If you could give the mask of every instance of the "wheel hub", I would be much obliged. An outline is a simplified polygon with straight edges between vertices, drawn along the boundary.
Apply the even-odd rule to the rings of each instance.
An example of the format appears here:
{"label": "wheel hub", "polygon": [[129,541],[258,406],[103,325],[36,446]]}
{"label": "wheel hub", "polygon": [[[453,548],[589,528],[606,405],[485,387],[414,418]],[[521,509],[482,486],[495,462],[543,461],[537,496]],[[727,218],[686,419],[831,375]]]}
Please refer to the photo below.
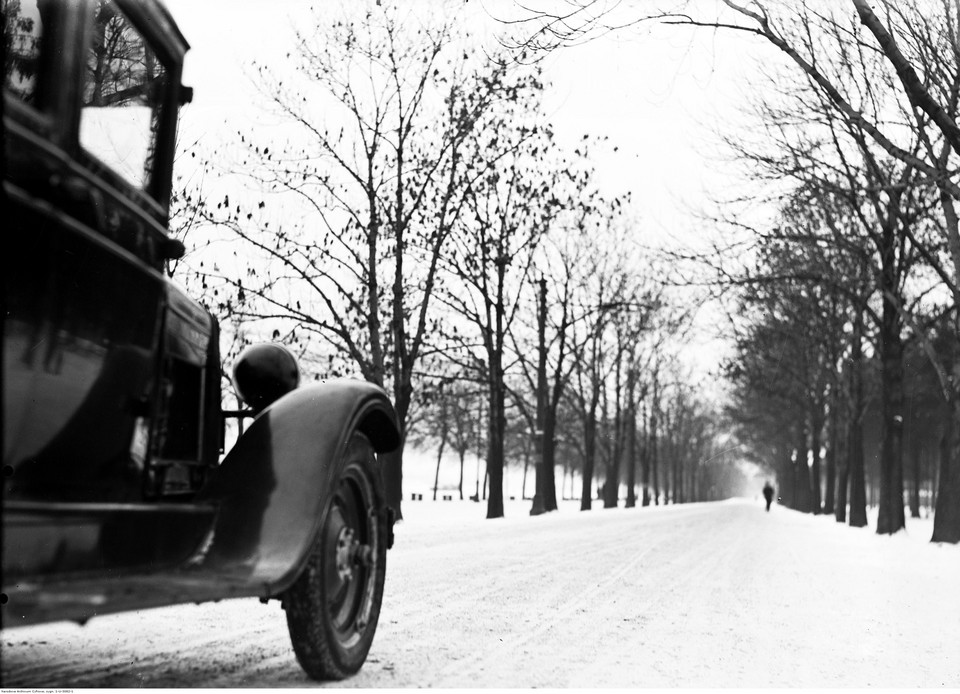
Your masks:
{"label": "wheel hub", "polygon": [[335,563],[337,574],[341,581],[348,581],[352,578],[357,567],[369,568],[373,562],[373,550],[369,545],[361,544],[356,538],[356,533],[352,527],[342,527],[336,542],[336,558]]}
{"label": "wheel hub", "polygon": [[352,576],[354,568],[354,559],[356,555],[359,544],[355,537],[355,533],[353,529],[349,527],[343,527],[341,530],[337,539],[336,550],[336,567],[339,578],[344,581],[349,580]]}

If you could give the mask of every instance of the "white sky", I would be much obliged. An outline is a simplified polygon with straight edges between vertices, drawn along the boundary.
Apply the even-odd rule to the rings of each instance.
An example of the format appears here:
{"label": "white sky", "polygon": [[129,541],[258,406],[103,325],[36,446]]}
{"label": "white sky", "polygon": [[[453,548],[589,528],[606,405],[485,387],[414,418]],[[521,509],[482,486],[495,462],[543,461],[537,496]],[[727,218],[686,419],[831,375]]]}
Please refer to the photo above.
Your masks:
{"label": "white sky", "polygon": [[[622,31],[584,45],[555,52],[545,63],[549,88],[545,106],[560,141],[577,142],[583,134],[608,137],[619,149],[618,155],[597,163],[601,179],[612,191],[632,190],[647,233],[674,235],[699,227],[689,213],[734,184],[718,154],[718,143],[713,131],[717,123],[728,129],[739,122],[738,106],[749,83],[751,63],[743,37],[681,27],[662,27],[647,31]],[[221,131],[227,135],[250,125],[252,101],[257,97],[243,70],[252,62],[283,58],[288,49],[293,17],[308,7],[309,2],[275,2],[267,12],[260,0],[168,0],[167,4],[192,47],[186,61],[184,81],[195,88],[195,99],[183,115],[190,132],[202,123],[216,133],[225,122],[230,126]],[[504,3],[489,0],[485,3],[468,3],[471,11],[483,15],[483,7],[496,8]]]}

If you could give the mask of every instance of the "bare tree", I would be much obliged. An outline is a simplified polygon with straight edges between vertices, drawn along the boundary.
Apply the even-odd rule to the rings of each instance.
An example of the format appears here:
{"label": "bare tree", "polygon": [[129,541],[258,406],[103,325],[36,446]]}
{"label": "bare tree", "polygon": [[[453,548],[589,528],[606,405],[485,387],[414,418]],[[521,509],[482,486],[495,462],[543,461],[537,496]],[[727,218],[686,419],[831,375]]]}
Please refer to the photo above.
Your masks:
{"label": "bare tree", "polygon": [[472,181],[465,202],[467,211],[451,239],[450,251],[441,261],[443,269],[451,277],[440,300],[466,322],[468,340],[474,340],[482,359],[483,373],[488,389],[488,443],[487,466],[490,482],[487,518],[503,516],[504,435],[506,426],[506,388],[505,377],[509,330],[520,310],[522,289],[527,282],[535,250],[549,228],[560,202],[553,192],[563,171],[543,163],[551,143],[551,134],[532,105],[537,101],[541,85],[535,73],[531,73],[514,94],[514,108],[504,110],[496,125],[479,134],[472,144],[474,157],[485,164],[483,173]]}
{"label": "bare tree", "polygon": [[574,343],[573,324],[591,319],[591,311],[577,316],[575,305],[584,288],[589,270],[588,257],[595,252],[597,235],[602,234],[612,215],[621,205],[621,200],[605,201],[591,188],[591,169],[586,166],[587,144],[585,140],[573,153],[584,162],[567,166],[566,186],[553,192],[562,200],[550,232],[538,249],[536,262],[538,266],[536,326],[522,320],[514,324],[510,336],[523,377],[525,398],[518,388],[512,393],[538,443],[537,486],[531,513],[536,514],[557,510],[556,482],[557,416],[575,364],[575,353],[581,346]]}
{"label": "bare tree", "polygon": [[[414,402],[414,373],[437,323],[432,311],[440,258],[465,205],[471,181],[477,174],[465,150],[472,133],[486,128],[489,114],[517,97],[506,64],[485,56],[472,57],[460,50],[451,18],[439,12],[423,25],[398,10],[378,7],[350,13],[331,23],[326,8],[316,17],[314,30],[297,31],[291,52],[296,78],[279,78],[269,66],[256,66],[256,74],[279,122],[299,137],[272,140],[266,131],[237,134],[247,153],[234,169],[252,181],[257,197],[197,205],[205,219],[242,241],[252,259],[247,263],[221,258],[202,269],[223,310],[242,322],[286,326],[277,333],[305,352],[331,355],[329,363],[390,389],[402,429],[406,429]],[[402,496],[402,448],[383,457],[388,502],[399,515]],[[343,127],[327,124],[337,117]]]}

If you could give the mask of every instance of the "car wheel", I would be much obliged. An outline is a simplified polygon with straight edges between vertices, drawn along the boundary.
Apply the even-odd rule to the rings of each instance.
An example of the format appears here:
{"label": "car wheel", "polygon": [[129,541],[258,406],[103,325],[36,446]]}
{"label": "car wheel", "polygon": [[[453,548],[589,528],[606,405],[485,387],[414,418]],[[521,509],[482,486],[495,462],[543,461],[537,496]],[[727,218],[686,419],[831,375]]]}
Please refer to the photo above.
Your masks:
{"label": "car wheel", "polygon": [[356,673],[364,662],[373,640],[380,612],[385,574],[387,533],[380,476],[375,466],[374,452],[365,435],[354,433],[337,465],[330,494],[324,509],[321,527],[305,567],[295,582],[283,597],[291,640],[298,661],[310,677],[319,680],[338,680]]}

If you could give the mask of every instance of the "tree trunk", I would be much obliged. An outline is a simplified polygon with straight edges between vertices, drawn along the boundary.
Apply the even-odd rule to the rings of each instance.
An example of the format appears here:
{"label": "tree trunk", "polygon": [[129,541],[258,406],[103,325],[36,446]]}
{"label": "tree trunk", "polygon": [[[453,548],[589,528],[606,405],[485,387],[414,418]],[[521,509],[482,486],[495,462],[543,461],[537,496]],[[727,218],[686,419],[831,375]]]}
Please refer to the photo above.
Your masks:
{"label": "tree trunk", "polygon": [[584,459],[582,484],[581,511],[590,510],[592,506],[594,474],[595,470],[598,426],[597,415],[597,410],[601,393],[601,387],[597,363],[599,357],[598,338],[595,334],[592,347],[590,394],[590,399],[584,415]]}
{"label": "tree trunk", "polygon": [[[478,416],[476,422],[476,446],[477,458],[475,488],[475,493],[471,500],[479,503],[481,496],[480,480],[481,462],[483,447],[483,429],[482,425],[483,419],[483,403],[482,399],[478,399]],[[487,466],[484,465],[484,471]]]}
{"label": "tree trunk", "polygon": [[437,501],[439,474],[443,453],[446,441],[446,435],[442,436],[438,453],[435,474],[435,478],[433,488],[433,501]]}
{"label": "tree trunk", "polygon": [[960,398],[955,393],[944,409],[944,430],[940,447],[940,461],[932,542],[960,543]]}
{"label": "tree trunk", "polygon": [[659,451],[663,455],[660,455],[662,484],[663,492],[663,502],[665,506],[673,500],[671,484],[672,482],[673,466],[673,453],[670,436],[671,430],[670,412],[668,411],[664,414],[663,423],[663,434]]}
{"label": "tree trunk", "polygon": [[850,505],[849,524],[853,527],[863,527],[867,525],[866,509],[865,468],[863,441],[863,421],[864,407],[862,342],[863,328],[863,308],[858,306],[856,312],[851,349],[850,369],[851,379],[851,409],[849,427],[848,461],[847,465],[850,485],[849,496]]}
{"label": "tree trunk", "polygon": [[402,519],[402,501],[403,493],[402,482],[403,478],[402,467],[406,433],[406,424],[413,390],[409,373],[404,373],[399,368],[394,379],[394,405],[401,430],[401,444],[396,451],[386,454],[383,459],[383,477],[385,498],[386,504],[392,508],[398,521]]}
{"label": "tree trunk", "polygon": [[842,523],[846,523],[847,509],[848,475],[847,463],[842,462],[838,464],[837,469],[834,511],[834,516],[836,521]]}
{"label": "tree trunk", "polygon": [[881,287],[883,302],[880,336],[882,419],[882,434],[880,464],[879,511],[876,533],[881,534],[894,534],[905,527],[903,495],[902,445],[903,431],[903,354],[900,313],[892,298],[897,290],[894,268],[893,247],[894,241],[892,229],[886,228],[882,232],[884,249],[882,254]]}
{"label": "tree trunk", "polygon": [[654,505],[659,505],[658,454],[659,456],[658,443],[658,419],[657,414],[659,407],[659,386],[658,375],[655,371],[654,376],[653,401],[651,406],[650,427],[650,462],[652,477],[652,495]]}
{"label": "tree trunk", "polygon": [[651,417],[650,459],[652,480],[651,487],[653,502],[655,506],[659,505],[659,488],[658,471],[659,463],[658,458],[659,452],[657,427],[658,421],[656,414],[652,412]]}
{"label": "tree trunk", "polygon": [[795,509],[805,513],[810,512],[811,494],[811,482],[810,469],[808,465],[808,454],[809,454],[806,422],[799,422],[798,444],[794,464],[795,493],[794,504]]}
{"label": "tree trunk", "polygon": [[837,522],[846,523],[849,481],[848,455],[847,446],[849,442],[847,434],[848,430],[849,403],[841,401],[842,397],[840,390],[839,378],[835,385],[838,389],[834,401],[836,416],[832,421],[833,432],[831,449],[833,454],[835,474],[835,485],[832,493],[833,505],[833,514]]}
{"label": "tree trunk", "polygon": [[909,499],[910,514],[912,518],[920,518],[920,500],[921,478],[921,447],[918,441],[913,440],[910,453],[911,459],[911,475],[912,481]]}
{"label": "tree trunk", "polygon": [[590,510],[592,507],[592,500],[593,492],[592,488],[595,459],[596,439],[596,417],[588,417],[585,424],[584,437],[584,460],[582,482],[581,511]]}
{"label": "tree trunk", "polygon": [[[688,486],[687,499],[689,503],[695,503],[699,501],[698,496],[698,470],[696,462],[692,462],[688,472]],[[713,453],[709,453],[706,455],[710,455]]]}
{"label": "tree trunk", "polygon": [[402,518],[401,511],[400,497],[402,493],[402,459],[404,445],[402,441],[400,446],[394,451],[378,454],[380,464],[385,496],[385,502],[393,511],[397,519]]}
{"label": "tree trunk", "polygon": [[555,455],[556,447],[555,443],[556,429],[556,410],[548,407],[544,424],[544,476],[544,505],[547,512],[558,510],[555,476]]}
{"label": "tree trunk", "polygon": [[[643,507],[649,506],[651,501],[649,489],[650,483],[650,470],[649,453],[650,447],[647,438],[647,431],[645,426],[644,433],[644,439],[641,445],[640,455],[641,469],[641,503]],[[645,402],[643,406],[641,417],[645,424],[647,422]]]}
{"label": "tree trunk", "polygon": [[684,478],[684,454],[678,447],[675,451],[674,456],[673,468],[674,472],[674,503],[684,503],[684,492],[683,488]]}
{"label": "tree trunk", "polygon": [[867,526],[866,505],[866,490],[864,466],[863,437],[862,423],[858,419],[856,424],[851,424],[850,433],[851,440],[850,445],[851,452],[850,457],[850,490],[849,494],[850,498],[849,524],[853,527],[863,527]]}
{"label": "tree trunk", "polygon": [[[619,431],[619,425],[615,424],[613,434],[613,440],[606,467],[606,477],[604,487],[603,502],[604,508],[614,508],[618,506],[621,450]],[[618,415],[615,419],[619,419],[619,412]]]}
{"label": "tree trunk", "polygon": [[604,508],[617,508],[619,499],[619,459],[615,457],[608,465],[606,475],[603,491],[603,504]]}
{"label": "tree trunk", "polygon": [[489,399],[487,477],[489,481],[489,488],[487,498],[487,519],[499,518],[504,516],[503,492],[505,412],[505,390],[498,355],[491,355],[490,372],[491,376]]}
{"label": "tree trunk", "polygon": [[[609,415],[609,405],[606,388],[602,388],[601,427],[601,438],[603,442],[603,459],[601,465],[604,477],[598,500],[602,501],[604,508],[609,508],[616,505],[616,494],[617,479],[615,470],[617,466],[617,428],[616,415],[612,419]],[[618,378],[615,378],[615,387],[618,387]]]}
{"label": "tree trunk", "polygon": [[679,399],[676,408],[674,431],[674,441],[672,446],[671,465],[671,469],[673,480],[673,487],[672,500],[674,504],[683,503],[683,474],[684,452],[683,448],[684,444],[684,430],[685,424],[684,419],[685,411]]}
{"label": "tree trunk", "polygon": [[535,430],[534,435],[536,464],[535,489],[532,508],[529,515],[538,515],[546,512],[546,458],[545,454],[546,444],[545,426],[547,403],[545,326],[546,322],[546,297],[547,291],[545,278],[541,277],[539,281],[538,306],[538,356],[536,394]]}
{"label": "tree trunk", "polygon": [[529,454],[525,449],[524,460],[523,472],[522,485],[521,496],[522,500],[527,500],[526,487],[528,474],[529,462]]}
{"label": "tree trunk", "polygon": [[776,473],[777,482],[775,491],[778,497],[778,501],[787,507],[792,509],[796,509],[795,477],[794,472],[793,449],[787,449],[778,462]]}
{"label": "tree trunk", "polygon": [[625,507],[632,508],[636,506],[636,430],[637,426],[636,417],[636,407],[634,399],[635,373],[631,368],[628,385],[627,432],[627,493]]}
{"label": "tree trunk", "polygon": [[[937,469],[937,477],[933,541],[955,543],[960,542],[960,355],[958,349],[960,338],[960,313],[957,313],[944,332],[946,357],[944,361],[945,372],[952,377],[944,414],[944,429],[940,449],[940,463]],[[953,200],[941,184],[941,206],[944,212],[949,245],[955,268],[955,279],[960,280],[960,223]],[[960,288],[954,291],[954,306],[960,306]]]}
{"label": "tree trunk", "polygon": [[834,391],[831,396],[827,436],[828,440],[825,458],[826,477],[825,494],[823,502],[823,514],[833,515],[835,510],[836,480],[836,469],[838,434],[839,427],[838,422],[839,415],[838,410],[839,399]]}
{"label": "tree trunk", "polygon": [[810,505],[810,512],[816,515],[822,513],[821,470],[821,435],[824,419],[822,402],[817,398],[813,398],[810,416],[811,420],[811,452],[812,463],[810,471],[810,488],[811,492]]}

